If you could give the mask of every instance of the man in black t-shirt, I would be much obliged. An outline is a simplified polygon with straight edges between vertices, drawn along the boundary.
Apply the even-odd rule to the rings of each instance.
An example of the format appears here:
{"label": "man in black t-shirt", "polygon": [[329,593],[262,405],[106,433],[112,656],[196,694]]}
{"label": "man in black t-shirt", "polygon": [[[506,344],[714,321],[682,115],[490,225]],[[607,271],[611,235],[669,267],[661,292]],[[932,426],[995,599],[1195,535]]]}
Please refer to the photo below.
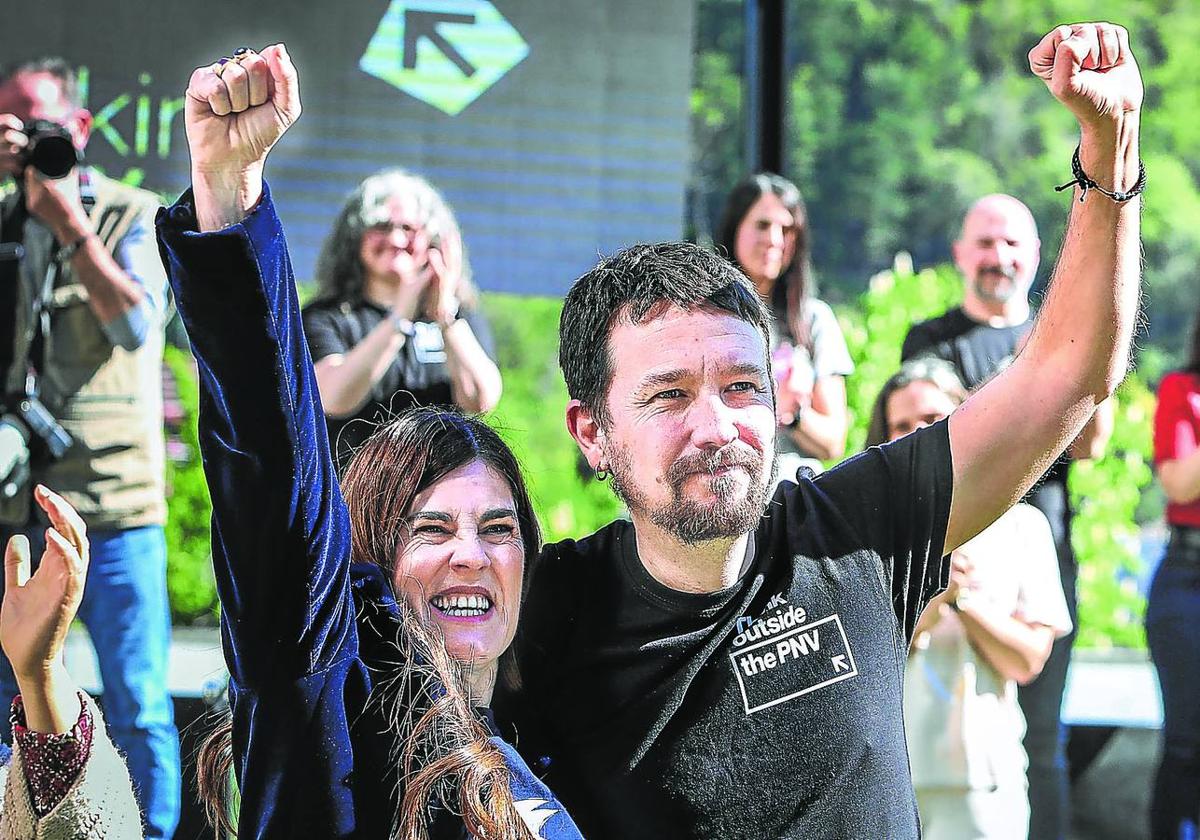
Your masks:
{"label": "man in black t-shirt", "polygon": [[[743,274],[719,257],[684,243],[637,246],[606,260],[575,283],[565,301],[560,331],[560,361],[570,394],[566,422],[586,458],[628,505],[631,522],[612,524],[589,538],[547,546],[530,582],[516,644],[523,688],[498,685],[495,701],[501,721],[590,838],[916,838],[919,834],[903,735],[900,700],[906,647],[920,610],[947,581],[946,554],[983,529],[1020,496],[1082,427],[1098,401],[1115,387],[1127,364],[1138,290],[1138,206],[1093,195],[1080,204],[1077,189],[1057,287],[1043,313],[1054,328],[1035,330],[1022,357],[945,421],[896,443],[861,454],[814,480],[786,483],[769,499],[775,428],[766,310]],[[1110,189],[1129,189],[1137,177],[1137,124],[1142,86],[1123,31],[1105,23],[1056,28],[1030,53],[1031,65],[1081,123],[1081,165]]]}
{"label": "man in black t-shirt", "polygon": [[[964,218],[960,238],[953,244],[953,255],[964,280],[964,304],[930,320],[913,325],[902,347],[902,360],[930,354],[952,363],[969,389],[975,389],[1011,363],[1033,328],[1028,296],[1038,266],[1040,244],[1033,216],[1024,204],[1009,195],[989,195],[975,202]],[[1031,812],[1030,840],[1058,840],[1066,835],[1068,821],[1067,775],[1060,714],[1074,632],[1056,641],[1051,655],[1038,679],[1020,689],[1019,697],[1027,722],[1025,745],[1029,758],[1029,789]],[[1105,401],[1065,456],[1056,461],[1027,499],[1047,516],[1054,536],[1064,590],[1073,624],[1076,618],[1075,584],[1078,571],[1070,540],[1071,509],[1067,484],[1070,458],[1100,457],[1112,428],[1111,404]]]}

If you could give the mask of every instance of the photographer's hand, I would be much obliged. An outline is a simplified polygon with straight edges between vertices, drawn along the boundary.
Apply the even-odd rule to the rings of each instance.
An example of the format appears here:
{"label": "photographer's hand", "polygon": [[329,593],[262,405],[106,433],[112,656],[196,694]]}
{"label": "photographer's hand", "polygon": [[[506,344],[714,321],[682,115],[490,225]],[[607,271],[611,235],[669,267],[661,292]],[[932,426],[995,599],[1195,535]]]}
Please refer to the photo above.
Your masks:
{"label": "photographer's hand", "polygon": [[81,199],[77,174],[74,170],[64,178],[50,179],[43,176],[32,166],[26,166],[24,174],[26,209],[50,229],[61,247],[66,247],[85,239],[92,233],[91,225]]}
{"label": "photographer's hand", "polygon": [[23,167],[21,155],[28,143],[28,139],[22,130],[23,122],[13,114],[0,114],[0,175],[18,176]]}

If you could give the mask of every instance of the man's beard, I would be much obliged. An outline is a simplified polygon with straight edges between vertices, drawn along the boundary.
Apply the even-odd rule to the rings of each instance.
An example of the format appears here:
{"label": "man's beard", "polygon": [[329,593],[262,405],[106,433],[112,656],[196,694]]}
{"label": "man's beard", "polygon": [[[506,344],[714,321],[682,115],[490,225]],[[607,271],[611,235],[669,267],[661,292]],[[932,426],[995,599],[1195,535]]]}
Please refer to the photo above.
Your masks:
{"label": "man's beard", "polygon": [[[1012,299],[1017,292],[1017,279],[1015,267],[991,266],[977,271],[973,284],[976,295],[983,300],[999,303],[1005,303]],[[987,277],[996,277],[995,283],[990,287],[984,282]]]}
{"label": "man's beard", "polygon": [[[736,538],[750,532],[765,513],[770,488],[774,485],[775,466],[765,475],[763,455],[743,447],[728,446],[714,453],[689,455],[676,461],[667,471],[666,479],[673,492],[668,503],[652,509],[641,491],[634,485],[628,453],[623,449],[610,451],[609,461],[614,491],[633,513],[645,514],[656,525],[688,545],[726,538]],[[715,499],[709,504],[700,503],[684,494],[683,485],[691,475],[706,472],[710,474],[727,465],[743,467],[749,475],[749,485],[744,493],[739,493],[739,480],[733,475],[713,476],[710,486]]]}

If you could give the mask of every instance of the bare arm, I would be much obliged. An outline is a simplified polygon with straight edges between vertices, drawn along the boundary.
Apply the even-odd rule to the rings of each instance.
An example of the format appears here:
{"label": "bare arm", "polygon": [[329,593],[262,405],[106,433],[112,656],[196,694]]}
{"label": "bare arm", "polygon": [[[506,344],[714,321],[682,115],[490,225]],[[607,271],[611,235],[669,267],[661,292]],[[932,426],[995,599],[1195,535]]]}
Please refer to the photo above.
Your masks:
{"label": "bare arm", "polygon": [[800,421],[787,429],[799,448],[822,460],[839,459],[845,452],[848,421],[846,406],[846,390],[844,376],[824,376],[815,381],[809,406],[799,411]]}
{"label": "bare arm", "polygon": [[93,231],[91,222],[83,208],[76,191],[65,188],[62,182],[41,178],[32,167],[28,167],[24,173],[28,210],[48,226],[61,247],[68,247],[81,242],[70,258],[70,263],[77,277],[87,290],[89,305],[102,325],[110,323],[142,303],[146,291],[116,261]]}
{"label": "bare arm", "polygon": [[1113,432],[1115,419],[1114,403],[1115,396],[1102,402],[1079,435],[1072,443],[1069,450],[1070,457],[1075,460],[1097,460],[1103,457]]}
{"label": "bare arm", "polygon": [[[1082,429],[1097,406],[1111,395],[1125,374],[1136,316],[1140,276],[1139,199],[1118,203],[1092,192],[1083,203],[1076,186],[1064,242],[1047,299],[1029,341],[1014,363],[965,402],[948,421],[954,465],[954,492],[945,547],[947,553],[977,533],[1025,493]],[[1085,24],[1055,29],[1029,54],[1032,68],[1076,115],[1081,127],[1081,158],[1084,171],[1108,189],[1128,190],[1138,177],[1138,125],[1143,86],[1123,29],[1107,24]]]}
{"label": "bare arm", "polygon": [[377,325],[354,347],[346,353],[329,355],[316,362],[314,366],[319,391],[325,413],[334,417],[351,417],[367,400],[373,387],[381,380],[395,360],[407,337],[395,328],[390,318],[386,318]]}
{"label": "bare arm", "polygon": [[1162,461],[1157,466],[1160,481],[1169,501],[1176,504],[1188,504],[1200,498],[1200,448],[1182,458]]}
{"label": "bare arm", "polygon": [[499,401],[502,389],[502,381],[499,369],[480,344],[466,319],[459,319],[443,327],[442,331],[447,355],[447,367],[450,377],[454,403],[467,412],[485,412],[491,410]]}
{"label": "bare arm", "polygon": [[1002,676],[1024,685],[1036,678],[1040,673],[1050,653],[1055,631],[1044,625],[1031,623],[1004,613],[985,601],[974,599],[958,612],[959,618],[973,646]]}

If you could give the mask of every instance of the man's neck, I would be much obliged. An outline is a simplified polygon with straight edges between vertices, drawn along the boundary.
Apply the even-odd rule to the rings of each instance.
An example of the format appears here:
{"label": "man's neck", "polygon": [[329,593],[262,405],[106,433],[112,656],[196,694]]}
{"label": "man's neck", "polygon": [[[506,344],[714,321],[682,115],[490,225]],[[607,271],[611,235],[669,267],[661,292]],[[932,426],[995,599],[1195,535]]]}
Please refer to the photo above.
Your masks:
{"label": "man's neck", "polygon": [[971,320],[994,327],[1014,326],[1025,322],[1030,317],[1030,308],[1026,298],[1015,296],[1007,301],[988,301],[968,292],[963,301],[962,309]]}
{"label": "man's neck", "polygon": [[642,517],[633,516],[639,560],[647,572],[657,581],[670,589],[687,593],[706,593],[715,592],[733,585],[740,576],[744,562],[749,535],[694,544],[687,544]]}

